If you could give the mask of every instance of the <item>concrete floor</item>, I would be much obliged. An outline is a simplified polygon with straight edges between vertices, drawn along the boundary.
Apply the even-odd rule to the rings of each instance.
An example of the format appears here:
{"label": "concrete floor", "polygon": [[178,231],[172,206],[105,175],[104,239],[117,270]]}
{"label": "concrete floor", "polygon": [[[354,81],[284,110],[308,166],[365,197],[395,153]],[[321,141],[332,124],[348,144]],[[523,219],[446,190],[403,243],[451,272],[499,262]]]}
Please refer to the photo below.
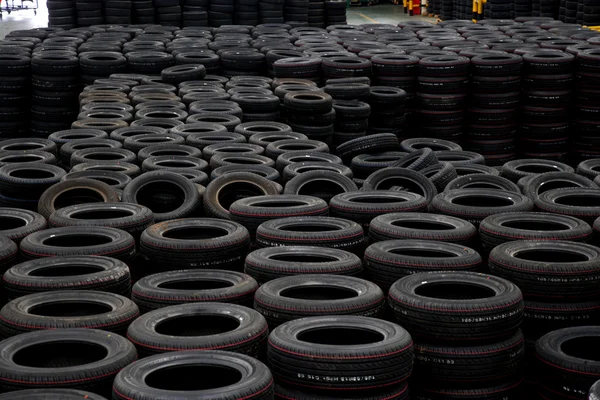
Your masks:
{"label": "concrete floor", "polygon": [[[431,18],[419,17],[410,17],[404,13],[402,6],[385,3],[371,6],[353,6],[347,11],[348,23],[353,24],[378,23],[395,24],[402,20],[419,18],[421,19],[432,20]],[[48,13],[45,0],[39,0],[39,7],[36,14],[33,10],[22,10],[10,13],[3,11],[0,21],[0,39],[13,30],[28,29],[47,26]],[[9,4],[14,1],[15,5],[20,5],[22,0],[8,0]],[[0,5],[6,7],[7,0],[0,0]],[[24,5],[30,5],[35,3],[25,1]]]}

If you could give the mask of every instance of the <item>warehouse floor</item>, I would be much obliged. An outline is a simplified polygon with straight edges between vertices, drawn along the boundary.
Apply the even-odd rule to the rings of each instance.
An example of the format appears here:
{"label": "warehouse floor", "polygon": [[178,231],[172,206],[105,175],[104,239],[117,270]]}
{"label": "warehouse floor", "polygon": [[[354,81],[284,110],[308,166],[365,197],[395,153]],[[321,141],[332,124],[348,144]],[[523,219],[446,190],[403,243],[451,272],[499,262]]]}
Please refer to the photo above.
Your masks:
{"label": "warehouse floor", "polygon": [[[351,7],[348,11],[348,23],[353,24],[378,23],[384,23],[397,24],[399,21],[410,18],[421,18],[431,20],[431,18],[419,17],[410,17],[404,14],[402,6],[388,4],[382,4],[368,7]],[[47,17],[48,17],[45,0],[39,0],[39,8],[36,15],[33,10],[26,10],[9,13],[3,12],[0,21],[0,39],[13,30],[28,29],[47,26]],[[3,6],[7,5],[4,0],[0,0]],[[20,4],[20,1],[15,0],[15,4]],[[32,4],[29,1],[24,4]]]}

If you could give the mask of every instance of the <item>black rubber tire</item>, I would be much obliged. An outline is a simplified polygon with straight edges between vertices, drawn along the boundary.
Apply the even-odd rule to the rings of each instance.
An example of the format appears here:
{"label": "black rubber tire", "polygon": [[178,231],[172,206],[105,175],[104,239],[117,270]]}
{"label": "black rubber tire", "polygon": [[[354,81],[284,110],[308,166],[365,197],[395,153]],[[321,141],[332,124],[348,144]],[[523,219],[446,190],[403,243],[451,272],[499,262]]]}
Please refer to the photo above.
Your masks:
{"label": "black rubber tire", "polygon": [[202,133],[200,132],[190,134],[186,139],[186,143],[201,150],[210,145],[218,143],[245,143],[246,139],[243,135],[232,132],[228,132],[224,126],[216,124],[209,124],[220,126],[224,131],[216,131],[217,128],[207,127],[208,123],[196,123],[194,124],[186,124],[180,128],[193,127],[188,129],[198,129],[196,130],[204,129],[206,130],[211,129],[211,131]]}
{"label": "black rubber tire", "polygon": [[103,182],[96,180],[83,178],[63,181],[53,185],[45,191],[41,196],[38,203],[38,213],[47,218],[58,209],[73,205],[91,203],[114,203],[120,200],[118,193],[110,186]]}
{"label": "black rubber tire", "polygon": [[[432,209],[437,213],[465,219],[476,226],[486,217],[490,215],[508,212],[529,211],[533,210],[533,202],[527,196],[517,193],[491,189],[460,189],[446,191],[436,196],[431,203]],[[471,201],[467,200],[471,197]]]}
{"label": "black rubber tire", "polygon": [[[88,139],[86,140],[73,140],[61,146],[59,154],[62,164],[70,166],[72,154],[79,150],[89,149],[92,148],[113,149],[122,148],[122,144],[116,140],[108,139]],[[106,161],[117,162],[117,160],[96,160],[88,159],[87,162],[102,161]]]}
{"label": "black rubber tire", "polygon": [[505,213],[488,216],[481,223],[479,227],[480,238],[483,246],[491,249],[508,241],[521,240],[544,240],[549,241],[562,240],[582,242],[591,242],[593,231],[589,224],[579,218],[563,215],[536,212],[532,213],[517,212],[515,213]]}
{"label": "black rubber tire", "polygon": [[536,175],[528,181],[523,190],[523,193],[535,201],[546,191],[561,188],[592,188],[597,190],[598,186],[594,182],[589,179],[571,172],[550,172]]}
{"label": "black rubber tire", "polygon": [[260,146],[247,143],[237,143],[225,142],[223,143],[217,143],[209,145],[203,148],[202,153],[203,158],[209,161],[214,156],[218,154],[222,154],[245,155],[261,155],[264,153],[265,149]]}
{"label": "black rubber tire", "polygon": [[418,172],[404,168],[394,168],[390,167],[375,172],[366,179],[361,190],[394,190],[407,191],[419,194],[425,198],[429,204],[437,194],[437,189],[430,180]]}
{"label": "black rubber tire", "polygon": [[483,174],[473,174],[456,178],[447,184],[445,190],[472,189],[484,189],[501,190],[520,194],[521,192],[520,188],[513,182],[503,177]]}
{"label": "black rubber tire", "polygon": [[425,272],[468,271],[479,271],[483,264],[482,257],[474,250],[463,245],[429,240],[412,240],[388,240],[372,244],[366,250],[364,256],[365,276],[387,292],[392,284],[403,277],[417,273]]}
{"label": "black rubber tire", "polygon": [[577,167],[576,172],[580,175],[587,177],[589,179],[593,180],[600,175],[600,171],[597,170],[600,165],[600,159],[590,159],[581,162]]}
{"label": "black rubber tire", "polygon": [[[563,241],[544,241],[520,240],[505,243],[495,247],[490,254],[488,265],[491,272],[510,280],[519,285],[525,295],[530,299],[553,301],[557,299],[566,299],[570,301],[578,301],[599,295],[598,287],[591,282],[597,278],[600,272],[600,253],[597,247],[583,243]],[[554,257],[551,263],[544,261],[547,256]],[[556,257],[563,255],[562,260]]]}
{"label": "black rubber tire", "polygon": [[536,207],[541,211],[564,215],[567,215],[579,218],[591,225],[592,225],[600,212],[600,209],[595,201],[600,195],[598,188],[581,188],[554,189],[543,193],[535,200]]}
{"label": "black rubber tire", "polygon": [[[15,208],[21,208],[31,210],[37,210],[37,203],[39,198],[46,189],[59,182],[61,178],[65,175],[65,171],[57,166],[39,163],[18,163],[16,164],[10,164],[0,167],[0,204],[4,206],[18,206]],[[19,177],[23,175],[26,177]]]}
{"label": "black rubber tire", "polygon": [[[341,390],[358,390],[370,388],[374,385],[380,388],[396,385],[407,379],[412,369],[413,355],[413,346],[411,335],[399,325],[389,322],[372,318],[356,316],[336,316],[332,317],[312,317],[291,321],[275,329],[270,336],[267,357],[277,380],[296,386],[326,391]],[[321,332],[328,337],[336,336],[335,342],[345,345],[330,346],[318,339],[317,332]],[[361,342],[354,337],[360,332],[369,338]],[[312,376],[318,377],[318,382],[313,381]],[[340,379],[349,376],[357,379]],[[310,376],[302,371],[310,371]],[[309,331],[316,336],[309,336]]]}
{"label": "black rubber tire", "polygon": [[32,233],[45,229],[47,226],[47,222],[45,218],[36,212],[14,208],[2,207],[0,210],[0,225],[3,229],[0,229],[0,235],[9,238],[17,244],[19,244],[22,239]]}
{"label": "black rubber tire", "polygon": [[316,216],[318,217],[290,217],[267,221],[258,227],[256,237],[256,244],[260,247],[286,246],[293,245],[326,247],[350,251],[358,254],[363,251],[364,234],[361,226],[355,222],[339,218]]}
{"label": "black rubber tire", "polygon": [[18,253],[18,248],[17,244],[10,239],[6,237],[0,236],[0,271],[4,272],[9,268],[16,262]]}
{"label": "black rubber tire", "polygon": [[130,323],[139,316],[138,307],[128,298],[116,294],[97,291],[63,290],[58,291],[29,294],[11,301],[0,310],[0,335],[5,338],[28,332],[40,330],[77,328],[91,328],[100,329],[124,335]]}
{"label": "black rubber tire", "polygon": [[86,163],[78,164],[71,169],[70,172],[91,171],[113,171],[122,173],[132,178],[137,177],[141,172],[140,168],[136,165],[131,163],[127,163],[106,161],[97,161]]}
{"label": "black rubber tire", "polygon": [[[96,329],[57,329],[34,332],[30,332],[9,338],[3,342],[4,350],[3,355],[0,359],[0,385],[3,391],[12,391],[29,388],[34,385],[38,388],[54,388],[64,386],[74,389],[93,392],[102,396],[110,397],[112,381],[114,376],[123,368],[133,362],[137,357],[135,346],[120,335]],[[37,362],[35,367],[18,362],[22,359],[13,356],[31,347],[48,349],[43,362]],[[88,349],[98,347],[103,348],[101,352],[92,352]],[[77,363],[77,368],[71,367],[72,363]],[[35,358],[35,353],[30,355]]]}
{"label": "black rubber tire", "polygon": [[597,362],[589,358],[586,353],[578,353],[579,345],[594,341],[600,336],[600,328],[596,326],[583,326],[562,329],[551,332],[543,336],[535,344],[535,354],[537,359],[538,377],[547,377],[539,382],[539,392],[541,396],[556,398],[564,398],[573,397],[573,392],[581,394],[581,398],[585,398],[590,387],[597,381],[600,374],[600,368]]}
{"label": "black rubber tire", "polygon": [[357,222],[362,225],[366,233],[372,219],[380,215],[397,212],[426,212],[428,204],[424,197],[414,193],[398,191],[363,191],[365,190],[338,194],[331,199],[330,203],[330,211],[332,216],[351,220]]}
{"label": "black rubber tire", "polygon": [[531,338],[537,339],[547,333],[555,330],[577,326],[582,326],[597,325],[596,321],[600,320],[600,309],[597,305],[595,300],[576,302],[566,302],[559,299],[551,301],[545,301],[525,300],[525,306],[524,317],[521,329]]}
{"label": "black rubber tire", "polygon": [[307,90],[307,91],[290,92],[285,95],[283,102],[285,106],[292,110],[311,113],[325,113],[332,109],[332,98],[328,93]]}
{"label": "black rubber tire", "polygon": [[351,140],[337,146],[336,153],[344,162],[348,163],[356,156],[360,154],[368,154],[400,150],[400,145],[396,135],[389,133],[384,133],[380,134],[369,135]]}
{"label": "black rubber tire", "polygon": [[480,388],[459,387],[457,388],[451,385],[448,387],[441,387],[428,386],[420,387],[413,385],[411,391],[411,396],[415,395],[415,400],[461,400],[482,397],[488,400],[519,400],[523,398],[522,388],[523,379],[519,378],[508,379],[504,382]]}
{"label": "black rubber tire", "polygon": [[208,163],[204,160],[195,157],[175,155],[177,156],[168,155],[163,156],[152,156],[145,159],[142,163],[142,171],[146,172],[151,171],[159,170],[175,172],[183,172],[191,170],[198,170],[203,172],[208,170]]}
{"label": "black rubber tire", "polygon": [[0,150],[0,166],[13,163],[31,162],[35,162],[55,165],[57,164],[57,160],[54,154],[48,152],[36,150],[14,151]]}
{"label": "black rubber tire", "polygon": [[252,306],[254,294],[258,288],[258,284],[251,276],[241,273],[232,271],[207,269],[199,270],[169,271],[147,276],[137,281],[132,290],[132,299],[138,306],[142,313],[174,305],[201,302],[214,302],[240,304],[246,306]]}
{"label": "black rubber tire", "polygon": [[573,168],[565,164],[553,161],[541,159],[524,159],[520,160],[515,160],[507,162],[502,166],[501,175],[506,178],[516,183],[520,179],[526,176],[539,174],[549,172],[574,172]]}
{"label": "black rubber tire", "polygon": [[82,398],[89,400],[106,400],[106,398],[87,391],[76,390],[72,389],[62,389],[50,388],[48,389],[31,389],[15,391],[0,395],[0,400],[46,400],[50,399],[71,400],[79,400]]}
{"label": "black rubber tire", "polygon": [[322,170],[317,171],[310,171],[299,174],[286,183],[284,193],[289,194],[308,195],[320,198],[326,202],[330,201],[332,197],[338,194],[358,190],[356,184],[349,178],[336,172]]}
{"label": "black rubber tire", "polygon": [[318,162],[327,162],[337,164],[343,164],[342,159],[339,157],[332,154],[325,153],[309,152],[297,151],[299,152],[290,152],[282,154],[277,158],[276,162],[276,166],[279,171],[283,171],[284,168],[288,165],[297,162],[307,162],[311,161]]}
{"label": "black rubber tire", "polygon": [[[190,157],[200,159],[201,155],[201,150],[191,146],[179,144],[162,144],[160,145],[154,145],[146,147],[140,150],[138,154],[138,161],[143,163],[147,159],[153,157],[167,156],[176,157]],[[203,161],[198,161],[202,167],[203,170],[208,166],[201,162]]]}
{"label": "black rubber tire", "polygon": [[496,168],[479,164],[461,164],[459,165],[454,165],[456,172],[458,176],[463,176],[471,174],[486,174],[498,176],[501,173]]}
{"label": "black rubber tire", "polygon": [[0,150],[7,151],[23,151],[32,150],[43,151],[51,153],[57,155],[57,147],[56,143],[49,139],[35,138],[20,138],[18,139],[10,139],[4,140],[0,142]]}
{"label": "black rubber tire", "polygon": [[373,173],[379,170],[390,166],[391,164],[407,155],[409,153],[393,151],[395,152],[386,152],[374,154],[361,154],[355,157],[351,161],[350,166],[356,178],[364,179]]}
{"label": "black rubber tire", "polygon": [[363,270],[361,260],[355,255],[346,251],[331,248],[304,246],[280,246],[255,250],[246,256],[245,265],[245,272],[262,284],[271,280],[287,276],[314,274],[326,274],[337,275],[360,276]]}
{"label": "black rubber tire", "polygon": [[[143,149],[151,146],[172,145],[176,144],[181,145],[185,143],[185,139],[181,136],[173,133],[159,134],[150,133],[148,134],[140,134],[128,137],[127,137],[123,143],[124,149],[125,149],[137,154]],[[132,162],[127,160],[120,160],[125,161]]]}
{"label": "black rubber tire", "polygon": [[370,225],[369,234],[372,241],[379,241],[397,239],[407,239],[430,240],[454,243],[469,246],[474,246],[477,242],[478,237],[476,227],[468,221],[455,217],[442,215],[419,213],[393,213],[379,216],[373,219]]}
{"label": "black rubber tire", "polygon": [[[206,218],[202,219],[194,219],[189,218],[169,221],[151,226],[143,232],[140,241],[141,252],[161,271],[182,269],[213,268],[240,270],[249,247],[250,238],[247,230],[243,226],[231,221]],[[206,231],[206,239],[196,239],[197,232]]]}
{"label": "black rubber tire", "polygon": [[311,216],[327,216],[329,209],[327,203],[323,200],[316,197],[300,195],[267,195],[263,196],[257,196],[241,199],[233,202],[229,210],[231,220],[239,223],[247,228],[253,237],[259,225],[264,222],[273,219],[288,217]]}
{"label": "black rubber tire", "polygon": [[425,148],[410,153],[406,156],[391,164],[390,167],[397,168],[404,168],[416,171],[419,171],[431,166],[438,164],[438,160],[434,152],[429,148]]}
{"label": "black rubber tire", "polygon": [[287,152],[295,151],[314,152],[329,153],[329,147],[326,143],[316,140],[312,140],[308,139],[304,140],[292,139],[284,139],[269,143],[265,148],[265,155],[275,160],[280,155]]}
{"label": "black rubber tire", "polygon": [[451,387],[455,385],[460,387],[461,383],[468,385],[473,380],[477,380],[481,384],[507,381],[521,372],[525,351],[525,340],[521,331],[517,330],[515,334],[505,340],[477,345],[466,344],[457,346],[452,346],[421,342],[415,344],[415,386]]}
{"label": "black rubber tire", "polygon": [[[416,274],[402,278],[392,285],[389,292],[389,303],[396,321],[409,329],[414,337],[424,342],[435,340],[436,343],[463,343],[466,339],[471,343],[499,340],[513,335],[520,325],[523,314],[523,295],[516,285],[502,278],[473,272],[435,272]],[[451,293],[463,293],[458,297],[453,297],[450,302],[442,293],[438,298],[435,293],[424,288],[429,284],[431,288],[443,286]],[[466,294],[467,287],[471,287],[475,293]]]}
{"label": "black rubber tire", "polygon": [[268,332],[267,321],[260,313],[252,309],[239,305],[215,302],[207,303],[202,302],[169,306],[148,312],[134,321],[127,330],[127,337],[136,347],[140,356],[143,357],[175,351],[200,350],[224,350],[248,355],[257,358],[265,355]]}
{"label": "black rubber tire", "polygon": [[284,277],[269,281],[261,286],[255,294],[254,309],[261,313],[266,319],[271,329],[289,321],[306,317],[332,315],[355,315],[369,317],[381,317],[384,309],[385,301],[383,291],[376,285],[363,279],[338,275],[310,274],[306,275]]}
{"label": "black rubber tire", "polygon": [[65,175],[62,179],[64,181],[68,180],[85,179],[90,179],[99,181],[107,184],[111,187],[116,190],[123,190],[126,185],[131,181],[131,177],[130,177],[123,173],[112,171],[95,171],[87,171],[71,172]]}
{"label": "black rubber tire", "polygon": [[[204,205],[204,209],[207,216],[223,219],[230,219],[229,207],[236,201],[248,197],[266,195],[275,195],[279,194],[278,185],[271,181],[255,174],[242,172],[237,172],[224,175],[215,179],[208,184],[206,192],[203,197]],[[242,185],[243,189],[235,189],[237,185]]]}
{"label": "black rubber tire", "polygon": [[429,148],[434,151],[448,150],[449,151],[460,151],[462,150],[461,146],[453,142],[441,139],[431,138],[414,138],[410,139],[407,139],[401,142],[400,145],[402,150],[411,153],[417,151],[424,148]]}
{"label": "black rubber tire", "polygon": [[[200,206],[201,199],[196,187],[193,183],[183,176],[173,172],[160,170],[156,171],[147,172],[131,181],[126,187],[123,192],[122,201],[132,203],[143,205],[153,211],[155,221],[157,222],[192,216]],[[181,200],[176,196],[181,196]],[[149,191],[152,186],[152,192]],[[175,190],[170,189],[169,186]]]}
{"label": "black rubber tire", "polygon": [[129,296],[131,285],[131,279],[129,269],[126,264],[119,260],[113,258],[94,256],[60,256],[42,258],[21,263],[14,266],[5,272],[2,279],[2,290],[5,298],[11,300],[28,294],[64,290],[95,290]]}
{"label": "black rubber tire", "polygon": [[[113,389],[113,400],[141,400],[167,396],[171,396],[174,391],[178,392],[181,400],[191,400],[201,398],[241,399],[245,397],[249,400],[264,400],[273,398],[273,378],[268,368],[261,362],[251,357],[241,354],[224,351],[208,350],[206,351],[182,351],[148,357],[133,363],[124,368],[115,378]],[[197,390],[185,390],[189,384],[188,379],[168,378],[173,371],[180,371],[185,374],[199,369],[216,373],[211,389]],[[146,382],[146,377],[151,374],[155,376],[166,376],[169,381],[162,381],[157,386],[169,385],[167,390],[150,386]]]}
{"label": "black rubber tire", "polygon": [[325,162],[298,162],[287,165],[283,170],[282,174],[283,176],[283,182],[287,182],[301,174],[312,171],[329,171],[341,174],[351,179],[353,178],[352,170],[348,167],[342,164],[336,164]]}
{"label": "black rubber tire", "polygon": [[110,135],[111,139],[118,141],[122,143],[128,138],[133,136],[147,134],[167,134],[167,130],[163,128],[158,127],[142,126],[143,127],[130,126],[113,131]]}
{"label": "black rubber tire", "polygon": [[131,203],[96,203],[92,204],[86,204],[69,206],[56,211],[49,217],[49,225],[52,227],[62,227],[77,226],[81,227],[92,226],[117,228],[126,231],[134,237],[138,241],[141,234],[145,229],[154,223],[154,216],[151,210],[144,206]]}

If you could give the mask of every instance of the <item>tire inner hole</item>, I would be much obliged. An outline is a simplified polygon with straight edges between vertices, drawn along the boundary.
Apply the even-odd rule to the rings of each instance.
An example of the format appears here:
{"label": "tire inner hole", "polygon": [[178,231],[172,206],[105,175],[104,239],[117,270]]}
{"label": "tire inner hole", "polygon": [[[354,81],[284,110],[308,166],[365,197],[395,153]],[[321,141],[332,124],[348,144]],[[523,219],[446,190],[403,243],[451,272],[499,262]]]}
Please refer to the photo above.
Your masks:
{"label": "tire inner hole", "polygon": [[376,331],[351,327],[324,327],[320,328],[314,328],[301,332],[297,335],[297,339],[304,342],[324,345],[345,346],[362,345],[376,343],[385,339],[384,335]]}
{"label": "tire inner hole", "polygon": [[519,251],[513,254],[514,257],[525,260],[539,262],[562,263],[569,263],[584,262],[589,260],[589,257],[583,254],[571,251],[547,249],[537,249],[535,250],[527,250]]}
{"label": "tire inner hole", "polygon": [[92,274],[104,271],[104,269],[100,267],[91,266],[87,265],[58,265],[54,266],[49,266],[41,268],[32,271],[27,275],[38,277],[53,277],[74,276],[78,276],[83,275]]}
{"label": "tire inner hole", "polygon": [[1,226],[0,232],[7,230],[17,229],[18,228],[23,227],[27,225],[27,222],[23,219],[15,217],[7,216],[0,216],[0,228]]}
{"label": "tire inner hole", "polygon": [[233,316],[219,315],[195,314],[197,315],[182,315],[170,317],[160,322],[156,325],[155,330],[158,334],[173,336],[182,336],[186,337],[195,336],[203,336],[216,335],[232,331],[240,327],[240,321]]}
{"label": "tire inner hole", "polygon": [[35,305],[27,310],[29,314],[52,317],[74,317],[94,315],[102,314],[111,312],[114,309],[108,305],[97,302],[93,302],[80,300],[76,301],[49,301],[44,304]]}
{"label": "tire inner hole", "polygon": [[418,286],[415,290],[415,294],[426,297],[432,298],[454,300],[470,300],[494,297],[496,295],[495,291],[482,285],[457,282],[428,282]]}
{"label": "tire inner hole", "polygon": [[91,234],[80,234],[74,235],[66,234],[61,236],[50,237],[42,241],[42,244],[47,246],[62,247],[85,247],[96,246],[110,243],[113,241],[110,237]]}
{"label": "tire inner hole", "polygon": [[73,213],[69,214],[69,218],[83,220],[95,220],[114,219],[125,218],[134,215],[132,211],[127,210],[107,209],[97,209],[94,210],[77,211]]}
{"label": "tire inner hole", "polygon": [[524,165],[518,166],[515,169],[519,171],[525,172],[533,174],[539,174],[543,173],[560,171],[560,169],[554,166],[547,165],[543,165],[532,164],[528,165]]}
{"label": "tire inner hole", "polygon": [[489,196],[473,195],[465,195],[452,199],[452,203],[459,205],[473,207],[502,207],[509,206],[514,204],[514,202],[507,198],[502,198]]}
{"label": "tire inner hole", "polygon": [[425,193],[422,187],[418,184],[410,179],[403,178],[399,177],[394,177],[390,178],[384,179],[376,186],[375,190],[389,190],[393,187],[399,187],[403,190],[408,192],[415,193],[425,196]]}
{"label": "tire inner hole", "polygon": [[522,230],[535,231],[558,231],[567,230],[571,229],[567,225],[554,222],[542,221],[526,220],[522,220],[516,221],[509,221],[503,222],[499,225],[510,228]]}
{"label": "tire inner hole", "polygon": [[217,365],[209,365],[187,364],[188,365],[171,366],[159,369],[149,374],[145,377],[145,383],[150,387],[163,390],[176,391],[194,391],[209,390],[233,385],[242,380],[242,374],[237,370],[223,366]]}
{"label": "tire inner hole", "polygon": [[583,337],[578,337],[567,340],[561,344],[560,349],[566,354],[570,356],[586,360],[600,361],[600,351],[598,345],[600,338],[593,336],[581,336]]}
{"label": "tire inner hole", "polygon": [[[108,351],[103,347],[97,344],[78,341],[63,340],[63,341],[50,342],[31,345],[17,351],[13,356],[13,361],[18,365],[36,368],[64,368],[88,364],[102,360],[108,355]],[[39,356],[43,354],[43,357]]]}
{"label": "tire inner hole", "polygon": [[295,287],[283,290],[279,294],[280,296],[294,299],[313,300],[338,300],[358,297],[359,293],[357,291],[343,287],[320,284],[318,285],[307,285]]}
{"label": "tire inner hole", "polygon": [[237,200],[249,197],[258,196],[267,194],[257,185],[247,182],[233,182],[226,185],[219,190],[217,194],[218,202],[224,209],[228,210],[233,202]]}
{"label": "tire inner hole", "polygon": [[453,230],[457,228],[452,225],[434,221],[428,221],[406,220],[399,220],[397,221],[392,221],[391,225],[403,228],[413,229],[417,230],[434,231],[440,231]]}
{"label": "tire inner hole", "polygon": [[178,228],[170,229],[163,233],[162,236],[166,238],[182,240],[203,240],[216,238],[221,237],[228,235],[228,231],[224,229],[213,227],[203,226],[201,227],[182,227]]}
{"label": "tire inner hole", "polygon": [[297,253],[289,253],[285,254],[278,254],[268,257],[273,260],[286,262],[301,263],[327,263],[335,261],[339,261],[336,258],[322,255],[309,254]]}
{"label": "tire inner hole", "polygon": [[225,288],[234,286],[232,282],[216,280],[200,279],[196,279],[190,278],[189,280],[173,281],[164,282],[157,285],[158,287],[163,289],[178,290],[212,290]]}
{"label": "tire inner hole", "polygon": [[74,188],[76,189],[67,190],[61,193],[56,197],[54,201],[54,205],[55,209],[60,209],[69,206],[81,204],[92,203],[100,203],[105,201],[104,197],[98,192],[94,190],[83,188]]}
{"label": "tire inner hole", "polygon": [[454,253],[448,251],[428,249],[414,249],[403,248],[399,249],[393,249],[388,252],[395,254],[413,257],[422,258],[451,258],[458,257],[458,255]]}
{"label": "tire inner hole", "polygon": [[155,213],[165,213],[179,208],[184,202],[185,195],[183,190],[178,185],[168,182],[160,181],[162,182],[152,182],[139,189],[136,195],[136,203],[146,206]]}
{"label": "tire inner hole", "polygon": [[600,197],[591,195],[564,195],[559,197],[554,200],[555,203],[569,206],[584,207],[600,207]]}

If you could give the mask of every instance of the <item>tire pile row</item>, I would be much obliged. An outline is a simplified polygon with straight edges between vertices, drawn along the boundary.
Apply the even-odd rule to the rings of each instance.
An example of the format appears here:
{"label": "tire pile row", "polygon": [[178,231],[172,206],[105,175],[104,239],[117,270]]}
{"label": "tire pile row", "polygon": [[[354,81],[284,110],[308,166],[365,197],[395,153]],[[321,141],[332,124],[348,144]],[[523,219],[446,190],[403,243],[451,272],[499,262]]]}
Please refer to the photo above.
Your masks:
{"label": "tire pile row", "polygon": [[224,25],[257,25],[263,23],[288,23],[295,27],[307,26],[324,28],[325,26],[346,23],[346,2],[335,0],[284,0],[133,0],[121,1],[107,0],[48,0],[49,27],[69,29],[99,25],[125,25],[134,24],[145,25],[156,24],[179,27],[218,27]]}
{"label": "tire pile row", "polygon": [[[32,73],[59,100],[40,109],[41,83],[31,87],[32,110],[53,115],[75,108],[69,128],[28,137],[24,126],[4,131],[21,137],[0,141],[0,268],[2,272],[0,327],[0,392],[0,399],[281,399],[409,399],[444,399],[585,399],[597,395],[600,366],[596,352],[600,338],[600,165],[591,128],[597,50],[572,39],[535,40],[523,43],[497,37],[544,31],[534,24],[502,29],[489,22],[475,27],[438,28],[409,25],[401,30],[385,26],[334,26],[325,30],[277,25],[177,31],[155,27],[143,31],[134,27],[29,31],[11,35],[13,52],[2,54],[3,92],[11,81],[23,88]],[[590,158],[573,166],[549,158],[511,159],[493,146],[514,146],[516,122],[515,95],[530,102],[521,108],[559,118],[567,96],[578,95],[578,158]],[[410,130],[411,113],[427,115],[426,132],[447,132],[452,141],[427,137],[403,138]],[[547,82],[573,79],[574,52],[579,60],[575,74],[591,82],[566,93],[545,92]],[[462,149],[454,129],[465,113],[483,115],[479,124],[468,118],[468,146],[481,145],[481,153]],[[120,38],[122,52],[76,51],[111,36]],[[516,49],[511,53],[487,49],[474,39],[482,33],[494,33],[484,46]],[[162,51],[133,51],[146,42],[152,36]],[[21,119],[6,100],[1,111],[17,122]],[[54,90],[80,78],[85,87]],[[536,89],[514,94],[522,79]],[[580,51],[528,51],[559,46]],[[56,37],[67,49],[55,49]],[[529,123],[565,125],[561,121]]]}

